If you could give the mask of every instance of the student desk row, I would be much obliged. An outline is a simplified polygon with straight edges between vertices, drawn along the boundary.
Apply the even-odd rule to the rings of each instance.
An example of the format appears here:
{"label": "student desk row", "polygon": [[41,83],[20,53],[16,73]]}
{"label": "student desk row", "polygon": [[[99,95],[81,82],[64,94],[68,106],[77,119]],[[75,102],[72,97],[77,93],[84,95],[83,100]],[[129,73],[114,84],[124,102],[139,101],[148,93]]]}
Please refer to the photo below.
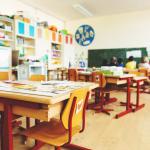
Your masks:
{"label": "student desk row", "polygon": [[[123,75],[105,75],[106,81],[109,85],[110,83],[113,84],[119,85],[121,84],[125,84],[127,85],[126,96],[126,103],[124,104],[126,107],[125,111],[122,112],[116,115],[116,118],[119,118],[133,111],[139,110],[140,109],[144,107],[144,104],[140,105],[139,103],[140,87],[141,82],[142,82],[148,78],[146,77],[137,77],[133,74],[125,74]],[[131,102],[131,91],[130,87],[131,85],[131,81],[136,82],[137,86],[137,92],[136,101],[135,108],[132,108],[133,104]],[[81,75],[83,76],[84,74],[87,82],[92,75],[92,72],[90,72],[80,71],[79,73],[79,77]]]}
{"label": "student desk row", "polygon": [[63,105],[63,101],[69,98],[72,91],[76,89],[83,88],[87,88],[91,90],[98,87],[98,85],[94,83],[87,83],[63,81],[50,81],[49,80],[48,85],[41,85],[41,83],[37,82],[28,82],[30,83],[25,82],[25,84],[21,82],[13,83],[6,83],[0,82],[0,110],[2,115],[1,120],[2,125],[1,129],[2,135],[2,149],[5,150],[13,150],[13,145],[12,126],[12,114],[16,114],[22,116],[30,117],[41,120],[48,121],[53,117],[57,116],[55,115],[60,115]]}

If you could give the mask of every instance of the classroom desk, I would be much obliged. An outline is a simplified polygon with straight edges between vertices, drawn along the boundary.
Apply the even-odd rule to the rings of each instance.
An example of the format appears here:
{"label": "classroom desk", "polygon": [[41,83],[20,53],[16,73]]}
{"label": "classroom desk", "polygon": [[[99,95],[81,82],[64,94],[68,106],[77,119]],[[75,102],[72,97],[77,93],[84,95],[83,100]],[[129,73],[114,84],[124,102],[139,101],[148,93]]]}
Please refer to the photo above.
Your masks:
{"label": "classroom desk", "polygon": [[[126,108],[125,111],[121,112],[122,113],[116,114],[116,116],[114,117],[119,118],[133,111],[133,110],[131,106],[132,105],[131,102],[131,89],[130,91],[131,82],[135,76],[134,74],[125,74],[123,75],[105,75],[105,76],[107,83],[115,84],[118,85],[123,84],[127,84],[127,88],[126,103],[123,104],[127,107]],[[87,77],[87,75],[91,76],[93,74],[90,72],[86,72],[88,73],[82,72],[80,72],[78,73],[84,75],[85,73]],[[113,98],[112,101],[110,98],[110,102],[107,103],[113,102],[117,101]],[[137,92],[138,94],[140,93],[138,92]],[[139,89],[139,86],[138,87]]]}
{"label": "classroom desk", "polygon": [[[12,85],[13,84],[8,84],[1,82],[0,83],[0,109],[2,117],[1,118],[2,125],[1,129],[2,141],[2,150],[13,150],[13,146],[12,125],[12,114],[15,114],[23,116],[30,117],[41,120],[48,121],[53,117],[57,116],[55,115],[60,115],[63,105],[63,101],[69,98],[72,91],[76,89],[83,88],[89,88],[89,90],[91,90],[98,87],[98,85],[94,83],[89,83],[66,81],[48,81],[48,85],[42,85],[38,82],[29,82],[25,85],[25,87],[23,82],[19,82]],[[28,86],[28,84],[32,85],[33,86]],[[24,89],[20,88],[21,87],[23,87],[24,85]],[[19,89],[18,87],[17,85],[19,85]]]}
{"label": "classroom desk", "polygon": [[[118,79],[120,78],[118,77],[127,77],[131,75],[125,74],[121,76],[113,75],[105,75],[105,76],[107,83],[111,84],[122,85],[120,84],[124,84],[127,82],[123,80]],[[89,72],[85,71],[79,71],[78,74],[80,76],[84,76],[85,77],[85,81],[87,82],[91,80],[89,80],[92,76],[92,72],[88,71]]]}
{"label": "classroom desk", "polygon": [[133,108],[133,110],[134,112],[139,110],[143,108],[145,105],[146,104],[140,104],[140,89],[141,83],[143,83],[146,79],[147,81],[147,77],[134,77],[133,80],[136,84],[137,89],[136,87],[137,90],[136,95],[136,104],[134,104],[132,105],[136,108]]}
{"label": "classroom desk", "polygon": [[90,71],[78,71],[78,75],[79,77],[77,78],[81,79],[79,78],[84,77],[85,78],[85,82],[91,81],[90,80],[90,78],[92,74]]}

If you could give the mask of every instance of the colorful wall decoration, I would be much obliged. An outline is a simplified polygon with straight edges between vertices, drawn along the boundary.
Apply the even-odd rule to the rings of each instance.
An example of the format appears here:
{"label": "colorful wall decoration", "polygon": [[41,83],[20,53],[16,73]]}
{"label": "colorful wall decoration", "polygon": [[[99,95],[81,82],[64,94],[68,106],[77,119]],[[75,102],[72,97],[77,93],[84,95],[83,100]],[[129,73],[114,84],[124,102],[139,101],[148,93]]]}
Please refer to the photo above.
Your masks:
{"label": "colorful wall decoration", "polygon": [[77,43],[82,46],[87,46],[91,44],[94,39],[95,35],[94,29],[89,25],[81,25],[77,30],[75,34],[75,38]]}

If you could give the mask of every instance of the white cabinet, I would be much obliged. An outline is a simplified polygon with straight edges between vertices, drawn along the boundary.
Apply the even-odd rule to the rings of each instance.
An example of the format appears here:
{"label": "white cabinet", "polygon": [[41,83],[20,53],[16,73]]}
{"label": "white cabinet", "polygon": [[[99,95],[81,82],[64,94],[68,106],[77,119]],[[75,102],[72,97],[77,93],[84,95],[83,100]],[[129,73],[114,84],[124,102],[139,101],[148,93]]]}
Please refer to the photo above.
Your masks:
{"label": "white cabinet", "polygon": [[9,46],[8,48],[6,47],[1,47],[0,45],[0,70],[7,70],[7,71],[11,69],[11,56],[12,50]]}
{"label": "white cabinet", "polygon": [[13,20],[5,16],[0,16],[0,71],[4,70],[5,71],[11,72],[11,65],[12,57],[11,59],[12,54],[13,40]]}
{"label": "white cabinet", "polygon": [[28,38],[35,38],[35,33],[36,29],[35,31],[35,25],[28,23],[25,22],[20,20],[15,20],[16,35],[21,36]]}
{"label": "white cabinet", "polygon": [[36,25],[34,24],[23,22],[25,21],[15,19],[15,49],[19,51],[19,56],[22,57],[34,56],[35,54],[35,45],[36,29]]}

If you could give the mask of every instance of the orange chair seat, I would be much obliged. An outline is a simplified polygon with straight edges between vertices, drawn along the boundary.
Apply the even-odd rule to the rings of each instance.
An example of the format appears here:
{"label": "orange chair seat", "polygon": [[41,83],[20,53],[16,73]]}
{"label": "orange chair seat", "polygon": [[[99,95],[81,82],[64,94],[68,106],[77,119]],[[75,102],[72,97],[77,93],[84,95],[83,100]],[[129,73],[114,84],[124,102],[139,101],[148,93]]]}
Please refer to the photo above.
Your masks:
{"label": "orange chair seat", "polygon": [[[68,142],[69,136],[69,131],[65,129],[61,121],[55,119],[51,119],[51,121],[49,122],[42,122],[39,124],[23,132],[22,134],[29,137],[45,143],[55,146],[61,146]],[[79,126],[75,126],[77,127],[74,127],[72,131],[73,135],[77,133],[81,130],[81,127]]]}

